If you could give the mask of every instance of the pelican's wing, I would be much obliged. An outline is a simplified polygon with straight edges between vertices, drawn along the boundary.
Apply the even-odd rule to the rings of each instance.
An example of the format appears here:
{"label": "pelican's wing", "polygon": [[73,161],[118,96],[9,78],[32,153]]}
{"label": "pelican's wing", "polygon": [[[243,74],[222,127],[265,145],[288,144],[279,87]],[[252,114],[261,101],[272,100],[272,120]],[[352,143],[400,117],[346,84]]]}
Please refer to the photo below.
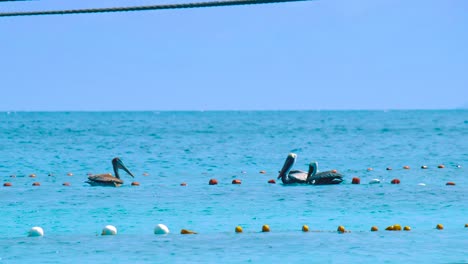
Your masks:
{"label": "pelican's wing", "polygon": [[323,171],[325,172],[320,172],[314,175],[313,177],[309,178],[309,183],[314,184],[338,184],[342,182],[343,180],[343,175],[337,172],[331,171]]}
{"label": "pelican's wing", "polygon": [[292,180],[298,183],[305,183],[307,179],[307,172],[299,170],[293,170],[289,172],[288,177]]}
{"label": "pelican's wing", "polygon": [[122,180],[112,176],[111,174],[100,174],[96,175],[92,175],[87,178],[91,181],[107,183],[117,183],[122,184],[123,182]]}

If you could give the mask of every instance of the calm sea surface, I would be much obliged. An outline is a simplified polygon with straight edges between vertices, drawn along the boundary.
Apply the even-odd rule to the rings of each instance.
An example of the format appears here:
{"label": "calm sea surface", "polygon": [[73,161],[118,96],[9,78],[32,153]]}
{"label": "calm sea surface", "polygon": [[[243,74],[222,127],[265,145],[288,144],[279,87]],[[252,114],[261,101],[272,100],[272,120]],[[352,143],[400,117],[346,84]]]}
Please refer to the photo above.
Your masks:
{"label": "calm sea surface", "polygon": [[[0,263],[301,263],[468,263],[468,199],[468,110],[439,111],[294,111],[160,112],[0,112],[0,198],[1,202],[0,229]],[[294,168],[306,170],[311,159],[319,161],[319,170],[337,169],[345,175],[345,182],[334,186],[284,186],[281,181],[269,185],[268,180],[275,178],[289,152],[295,152],[299,158]],[[135,180],[123,173],[124,186],[118,188],[92,187],[85,183],[88,173],[112,172],[111,158],[119,156],[135,175]],[[154,226],[159,223],[167,225],[172,232],[164,236],[153,235]],[[118,228],[117,236],[100,236],[102,228],[110,223]],[[386,227],[394,224],[412,227],[410,232],[385,232]],[[43,227],[45,237],[27,237],[28,230],[34,226]],[[197,231],[198,235],[180,235],[182,228]],[[335,231],[340,224],[351,233],[339,234]],[[270,225],[271,233],[260,233],[263,224]],[[306,223],[314,232],[304,233],[300,229]],[[213,186],[207,185],[210,178],[216,178],[220,184]],[[237,235],[233,229],[239,224],[245,232]],[[350,184],[353,177],[361,178],[361,185]],[[370,179],[381,179],[381,184],[369,184]],[[393,178],[401,179],[399,185],[389,184]],[[242,185],[230,184],[233,179],[241,179]],[[378,232],[369,232],[373,225],[380,227]],[[444,225],[444,230],[434,229],[439,223]],[[141,186],[130,186],[133,181],[139,182]],[[3,187],[6,182],[12,183],[12,187]],[[32,186],[32,182],[40,182],[41,186]],[[456,186],[446,186],[450,180]]]}

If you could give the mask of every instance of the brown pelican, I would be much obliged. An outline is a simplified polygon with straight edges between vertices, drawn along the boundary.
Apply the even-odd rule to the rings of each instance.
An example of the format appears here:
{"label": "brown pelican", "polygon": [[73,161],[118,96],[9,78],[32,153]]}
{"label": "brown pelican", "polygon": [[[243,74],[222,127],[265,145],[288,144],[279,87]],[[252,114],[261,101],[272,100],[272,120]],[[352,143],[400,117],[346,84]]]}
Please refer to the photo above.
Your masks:
{"label": "brown pelican", "polygon": [[88,179],[87,183],[88,183],[94,186],[106,186],[117,187],[122,186],[123,182],[120,178],[119,173],[119,169],[121,169],[128,173],[131,177],[135,177],[134,176],[126,167],[121,160],[117,157],[112,160],[112,162],[113,168],[115,176],[115,177],[110,174],[111,173],[104,174],[92,175],[88,177]]}
{"label": "brown pelican", "polygon": [[317,168],[318,166],[318,162],[314,161],[309,164],[309,170],[307,180],[307,184],[321,185],[334,184],[338,184],[342,182],[343,180],[343,175],[339,173],[335,170],[326,171],[322,172],[318,172]]}
{"label": "brown pelican", "polygon": [[322,172],[318,172],[317,168],[318,164],[315,160],[309,164],[309,168],[308,172],[300,170],[291,170],[296,161],[297,155],[293,153],[289,153],[287,157],[285,162],[277,178],[282,180],[283,184],[290,184],[297,183],[317,185],[336,184],[340,184],[343,180],[343,175],[335,171],[336,170]]}
{"label": "brown pelican", "polygon": [[297,156],[297,155],[293,153],[289,153],[282,168],[279,173],[278,178],[282,180],[283,184],[303,183],[307,183],[308,173],[304,171],[298,170],[292,170],[290,169],[294,166]]}

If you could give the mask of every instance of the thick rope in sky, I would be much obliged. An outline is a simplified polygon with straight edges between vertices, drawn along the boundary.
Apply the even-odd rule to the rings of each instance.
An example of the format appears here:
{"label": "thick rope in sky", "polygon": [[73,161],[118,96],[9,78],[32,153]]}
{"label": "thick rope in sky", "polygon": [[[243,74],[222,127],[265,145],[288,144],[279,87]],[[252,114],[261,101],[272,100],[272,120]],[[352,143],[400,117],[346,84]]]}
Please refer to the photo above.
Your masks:
{"label": "thick rope in sky", "polygon": [[310,0],[230,0],[226,1],[221,1],[199,2],[189,3],[175,4],[155,5],[143,6],[123,7],[103,8],[85,9],[63,10],[37,11],[20,12],[16,12],[0,13],[0,17],[23,16],[50,15],[64,15],[73,14],[96,13],[122,12],[135,11],[161,10],[164,9],[178,9],[193,8],[214,7],[226,6],[245,5],[264,4],[275,3],[292,2],[307,1],[312,1]]}

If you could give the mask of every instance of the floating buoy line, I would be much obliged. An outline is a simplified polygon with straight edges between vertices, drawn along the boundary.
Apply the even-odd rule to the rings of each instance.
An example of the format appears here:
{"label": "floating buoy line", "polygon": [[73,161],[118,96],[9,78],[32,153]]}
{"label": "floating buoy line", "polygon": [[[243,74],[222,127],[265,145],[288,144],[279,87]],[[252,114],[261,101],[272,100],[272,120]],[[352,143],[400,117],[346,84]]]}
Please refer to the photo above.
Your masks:
{"label": "floating buoy line", "polygon": [[[368,180],[367,184],[381,184],[385,183],[382,179],[376,178]],[[353,176],[350,183],[355,185],[361,184],[361,180],[358,176]],[[387,183],[397,185],[403,182],[398,178],[394,178]],[[241,185],[243,180],[236,178],[231,181],[231,184],[236,185]],[[209,185],[218,185],[219,181],[215,178],[211,178],[208,182]],[[14,187],[12,181],[5,181],[3,184],[4,187]],[[42,185],[39,181],[35,181],[30,185],[38,187]],[[29,179],[30,178],[38,179],[38,175],[34,173],[28,175]],[[454,186],[457,184],[453,181],[449,181],[444,184],[450,186]],[[434,168],[441,169],[446,168],[445,164],[439,164]],[[269,184],[276,184],[276,179],[268,179],[267,182]],[[134,186],[140,186],[140,182],[134,181],[129,185]],[[366,171],[368,173],[373,173],[375,172],[374,168],[367,168]],[[62,183],[62,186],[71,186],[70,182],[67,181]],[[428,170],[430,168],[426,165],[422,165],[420,168],[424,170]],[[260,170],[259,174],[267,175],[268,173],[264,170]],[[181,182],[179,186],[188,186],[188,182]],[[406,165],[401,168],[404,170],[409,170],[410,166]],[[75,175],[71,172],[67,172],[66,176],[70,177]],[[56,177],[56,175],[52,173],[48,173],[48,177]],[[142,175],[146,177],[149,176],[149,172],[144,172]],[[18,178],[16,174],[12,174],[9,178]],[[418,183],[417,186],[426,186],[426,183]],[[393,171],[392,167],[388,167],[384,170]],[[462,168],[462,165],[456,165],[455,168]],[[246,172],[242,170],[241,174],[246,174]],[[87,176],[92,175],[91,173],[88,173]],[[24,175],[19,177],[25,177]]]}
{"label": "floating buoy line", "polygon": [[[303,225],[297,230],[305,233],[312,232],[333,232],[341,234],[353,232],[347,229],[342,225],[337,227],[336,231],[313,230],[307,225]],[[33,226],[27,233],[29,237],[42,237],[45,233],[43,228],[38,226]],[[113,225],[107,225],[102,229],[101,236],[117,235],[118,233],[117,227]],[[156,235],[166,235],[170,233],[168,226],[161,224],[157,224],[154,228],[153,233]],[[402,226],[399,224],[396,224],[385,227],[384,231],[412,231],[412,227],[408,226]],[[265,224],[257,231],[251,231],[250,233],[258,232],[265,233],[273,232],[269,225]],[[178,233],[185,235],[195,235],[199,232],[184,228]],[[368,184],[380,184],[384,183],[380,179],[374,178],[369,181]],[[234,233],[245,233],[242,226],[239,225],[234,228]],[[399,185],[401,182],[399,178],[394,178],[387,184]],[[350,184],[361,184],[361,179],[358,177],[353,177]],[[208,185],[218,185],[218,179],[212,178],[208,181]],[[240,185],[242,181],[236,178],[231,181],[231,184],[236,185]],[[445,230],[444,226],[439,223],[433,228],[436,230]],[[373,226],[368,230],[371,232],[378,232],[380,227]],[[13,187],[14,185],[10,182],[4,182],[3,187]],[[449,181],[444,185],[451,186],[456,186],[455,182]],[[267,184],[274,184],[277,182],[273,179],[268,179]],[[28,177],[36,179],[38,178],[37,174],[29,174]],[[36,181],[31,184],[37,187],[41,186],[40,182]],[[130,186],[140,186],[140,182],[132,182]],[[71,186],[70,182],[63,182],[62,186]],[[446,167],[440,163],[436,168],[441,169]],[[179,186],[187,186],[187,182],[182,182]],[[426,170],[428,169],[427,165],[424,165],[420,168]],[[372,168],[367,168],[368,173],[375,170]],[[269,174],[265,171],[261,170],[259,174]],[[419,186],[426,186],[426,183],[418,183]],[[406,166],[402,168],[407,171],[410,166]],[[70,171],[66,176],[74,176]],[[463,226],[468,229],[468,222]],[[11,175],[10,178],[16,178],[16,175]],[[390,166],[385,170],[392,170]],[[456,168],[461,168],[461,165],[457,165]],[[149,174],[145,172],[143,175],[148,176]],[[362,230],[356,232],[367,232]],[[50,173],[47,175],[51,176],[54,175]]]}
{"label": "floating buoy line", "polygon": [[[297,230],[305,233],[312,232],[310,233],[325,232],[331,233],[335,232],[339,234],[349,233],[353,232],[345,228],[345,226],[341,225],[337,227],[336,231],[311,230],[308,225],[304,225],[299,229]],[[112,225],[107,225],[102,229],[101,236],[112,236],[118,234],[118,230],[116,226]],[[164,224],[157,224],[152,232],[156,235],[165,235],[170,234],[169,228]],[[43,228],[38,226],[33,226],[28,232],[28,237],[40,237],[44,236],[44,232]],[[413,229],[409,226],[405,226],[403,227],[399,224],[393,224],[385,228],[385,231],[405,231],[407,232]],[[253,231],[250,233],[269,233],[273,231],[268,224],[264,224],[259,231]],[[195,235],[199,233],[193,230],[182,228],[179,233],[183,235]],[[234,233],[244,233],[243,227],[239,225],[234,228]],[[439,223],[433,228],[436,230],[444,230],[444,226]],[[368,230],[371,232],[378,232],[379,228],[377,226],[373,226]],[[468,222],[463,226],[466,230],[468,227]],[[359,232],[366,232],[364,231],[356,231]]]}

